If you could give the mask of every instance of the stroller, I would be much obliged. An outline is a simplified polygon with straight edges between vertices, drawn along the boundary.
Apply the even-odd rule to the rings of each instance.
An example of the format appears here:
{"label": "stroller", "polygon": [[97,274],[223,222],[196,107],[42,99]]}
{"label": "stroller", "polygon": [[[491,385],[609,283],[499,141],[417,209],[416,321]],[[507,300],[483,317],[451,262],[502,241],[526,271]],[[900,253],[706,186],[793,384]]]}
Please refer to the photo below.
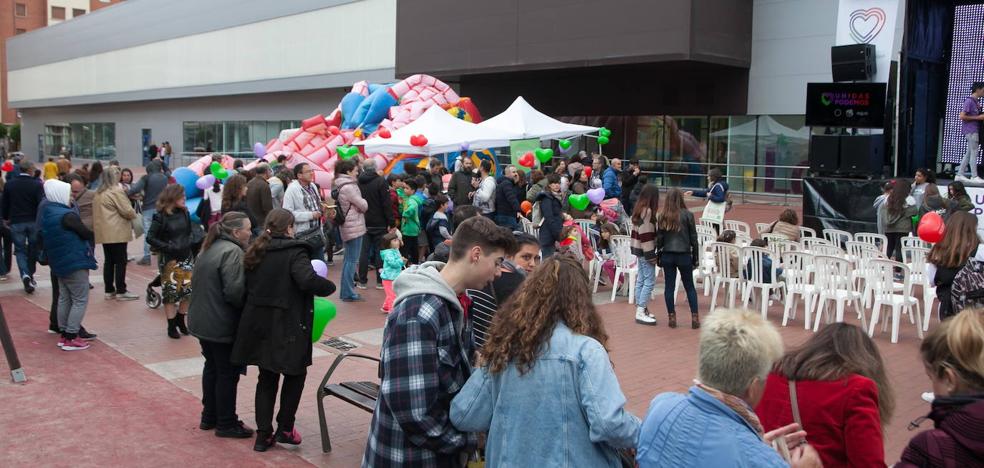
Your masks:
{"label": "stroller", "polygon": [[148,307],[152,309],[156,309],[160,307],[162,303],[162,294],[156,288],[161,288],[161,276],[159,272],[154,280],[147,285],[145,302]]}

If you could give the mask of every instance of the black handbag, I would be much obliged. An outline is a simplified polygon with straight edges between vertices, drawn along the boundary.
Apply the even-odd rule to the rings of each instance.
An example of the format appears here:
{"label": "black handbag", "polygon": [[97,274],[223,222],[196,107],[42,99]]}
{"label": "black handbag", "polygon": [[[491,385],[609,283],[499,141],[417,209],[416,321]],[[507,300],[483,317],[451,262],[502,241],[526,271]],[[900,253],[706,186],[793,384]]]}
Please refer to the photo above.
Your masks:
{"label": "black handbag", "polygon": [[295,234],[295,239],[300,240],[310,245],[313,250],[317,251],[325,248],[325,236],[322,230],[321,224],[319,221],[318,225],[313,228]]}

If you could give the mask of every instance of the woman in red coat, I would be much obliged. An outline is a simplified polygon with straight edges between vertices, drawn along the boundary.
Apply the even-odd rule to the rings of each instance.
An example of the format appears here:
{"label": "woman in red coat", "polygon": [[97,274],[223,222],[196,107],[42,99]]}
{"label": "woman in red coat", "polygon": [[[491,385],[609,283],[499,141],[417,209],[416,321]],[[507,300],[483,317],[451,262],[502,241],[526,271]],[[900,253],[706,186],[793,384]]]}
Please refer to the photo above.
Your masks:
{"label": "woman in red coat", "polygon": [[770,431],[795,422],[789,381],[794,381],[800,423],[808,435],[808,441],[819,453],[824,466],[885,467],[885,462],[882,426],[889,421],[894,409],[894,399],[886,374],[883,361],[873,341],[857,326],[841,323],[836,323],[827,326],[801,347],[788,353],[779,361],[767,380],[763,397],[755,409],[765,431]]}

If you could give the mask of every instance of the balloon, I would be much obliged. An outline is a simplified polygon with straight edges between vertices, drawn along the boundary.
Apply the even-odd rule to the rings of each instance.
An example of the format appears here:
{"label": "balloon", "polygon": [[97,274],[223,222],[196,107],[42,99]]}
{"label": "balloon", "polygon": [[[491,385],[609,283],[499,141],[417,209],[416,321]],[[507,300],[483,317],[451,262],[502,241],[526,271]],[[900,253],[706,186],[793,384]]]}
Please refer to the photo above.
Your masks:
{"label": "balloon", "polygon": [[585,167],[584,166],[583,171],[584,176],[590,178],[592,173],[592,168],[590,167]]}
{"label": "balloon", "polygon": [[521,209],[524,215],[528,215],[532,209],[532,204],[529,200],[524,200],[521,204]]}
{"label": "balloon", "polygon": [[228,178],[229,176],[228,171],[224,168],[220,168],[217,170],[212,172],[212,174],[216,179],[220,180],[224,180]]}
{"label": "balloon", "polygon": [[568,199],[570,206],[580,211],[583,211],[589,205],[590,201],[586,194],[570,194]]}
{"label": "balloon", "polygon": [[12,160],[8,160],[4,162],[0,168],[3,172],[11,172],[14,170],[14,166]]}
{"label": "balloon", "polygon": [[591,189],[586,192],[587,196],[590,201],[595,204],[599,204],[603,201],[605,196],[605,192],[604,188],[599,187],[597,188]]}
{"label": "balloon", "polygon": [[343,145],[345,146],[340,146],[335,149],[341,159],[346,160],[351,158],[359,153],[359,149],[353,146]]}
{"label": "balloon", "polygon": [[209,172],[214,174],[217,171],[223,168],[223,167],[220,162],[215,161],[217,162],[212,162],[209,167]]}
{"label": "balloon", "polygon": [[599,136],[602,137],[610,137],[612,133],[611,130],[610,130],[605,127],[601,127],[599,130]]}
{"label": "balloon", "polygon": [[468,152],[470,147],[470,144],[467,142],[465,142],[460,145],[460,151],[463,152]]}
{"label": "balloon", "polygon": [[524,167],[531,168],[535,166],[535,158],[533,152],[528,152],[518,159],[518,164]]}
{"label": "balloon", "polygon": [[424,135],[419,134],[411,136],[410,141],[411,145],[418,147],[422,147],[426,145],[428,140]]}
{"label": "balloon", "polygon": [[266,154],[266,146],[259,142],[255,142],[253,150],[256,157],[261,158]]}
{"label": "balloon", "polygon": [[216,179],[213,175],[209,174],[199,177],[195,184],[196,187],[201,190],[205,190],[212,186]]}
{"label": "balloon", "polygon": [[185,205],[189,213],[190,218],[193,223],[200,224],[201,222],[197,213],[198,208],[203,199],[200,197],[195,197],[197,198],[186,199]]}
{"label": "balloon", "polygon": [[945,232],[945,226],[940,215],[935,212],[928,212],[921,217],[919,222],[917,232],[920,239],[930,243],[937,243],[943,239]]}
{"label": "balloon", "polygon": [[385,128],[381,128],[378,132],[378,136],[381,138],[387,139],[391,137],[391,133],[389,129]]}
{"label": "balloon", "polygon": [[187,200],[201,196],[201,191],[197,188],[196,183],[199,177],[194,171],[186,167],[179,167],[172,172],[172,177],[174,177],[175,181],[185,189],[185,195]]}
{"label": "balloon", "polygon": [[548,148],[539,148],[535,150],[535,154],[536,158],[540,163],[544,164],[551,160],[553,156],[553,150]]}
{"label": "balloon", "polygon": [[311,260],[311,264],[316,274],[321,277],[327,279],[327,265],[323,260],[316,259]]}
{"label": "balloon", "polygon": [[327,299],[322,297],[315,297],[313,303],[314,313],[314,317],[312,329],[312,343],[317,342],[321,337],[328,323],[335,318],[337,310],[335,305]]}
{"label": "balloon", "polygon": [[597,140],[598,144],[601,145],[605,145],[609,143],[609,138],[605,136],[599,136]]}
{"label": "balloon", "polygon": [[566,139],[562,139],[557,142],[559,146],[562,150],[566,150],[570,148],[572,144],[570,140]]}

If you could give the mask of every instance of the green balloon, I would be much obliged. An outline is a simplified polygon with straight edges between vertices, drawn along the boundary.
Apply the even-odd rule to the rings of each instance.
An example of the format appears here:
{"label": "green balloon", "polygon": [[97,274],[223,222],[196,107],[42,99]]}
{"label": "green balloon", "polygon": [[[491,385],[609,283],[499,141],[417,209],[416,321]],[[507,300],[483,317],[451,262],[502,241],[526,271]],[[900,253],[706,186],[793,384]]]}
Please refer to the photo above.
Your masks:
{"label": "green balloon", "polygon": [[551,160],[554,154],[553,150],[548,148],[539,148],[535,150],[535,154],[536,158],[539,162],[544,164]]}
{"label": "green balloon", "polygon": [[611,130],[610,130],[605,127],[601,127],[599,130],[599,136],[604,137],[610,137],[612,133]]}
{"label": "green balloon", "polygon": [[570,148],[572,144],[570,140],[566,139],[562,139],[558,141],[558,144],[561,149],[566,150]]}
{"label": "green balloon", "polygon": [[312,343],[316,343],[321,338],[325,328],[328,323],[335,318],[337,310],[335,305],[327,299],[322,297],[315,297],[313,302],[314,308],[314,317],[312,331]]}
{"label": "green balloon", "polygon": [[346,160],[351,158],[359,153],[359,148],[352,146],[340,146],[335,149],[341,159]]}
{"label": "green balloon", "polygon": [[217,163],[213,163],[213,166],[211,166],[211,172],[213,176],[217,179],[222,180],[226,179],[229,175],[227,170]]}
{"label": "green balloon", "polygon": [[569,204],[574,208],[580,211],[582,211],[590,204],[590,200],[586,194],[571,194],[568,198]]}
{"label": "green balloon", "polygon": [[599,136],[597,140],[598,144],[601,145],[605,145],[609,143],[609,137],[605,136]]}
{"label": "green balloon", "polygon": [[218,162],[212,162],[209,167],[209,172],[213,174],[213,176],[216,171],[223,169],[222,165]]}

